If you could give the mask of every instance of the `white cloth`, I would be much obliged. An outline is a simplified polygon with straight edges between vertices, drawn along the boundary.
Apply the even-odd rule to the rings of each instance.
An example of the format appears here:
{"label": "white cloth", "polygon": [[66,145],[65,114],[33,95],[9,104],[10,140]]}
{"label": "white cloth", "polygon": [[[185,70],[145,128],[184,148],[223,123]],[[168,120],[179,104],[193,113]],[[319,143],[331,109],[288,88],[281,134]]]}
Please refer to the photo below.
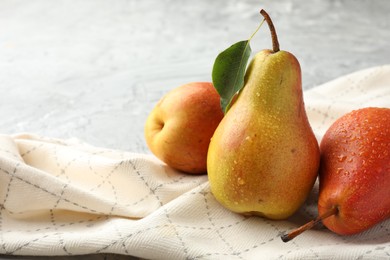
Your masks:
{"label": "white cloth", "polygon": [[[258,217],[245,217],[226,210],[217,203],[210,191],[206,175],[200,176],[185,175],[169,168],[152,156],[93,147],[74,140],[58,140],[25,134],[12,136],[6,135],[0,136],[0,253],[16,255],[74,255],[98,253],[108,253],[127,254],[150,259],[390,259],[390,219],[361,234],[352,236],[339,236],[321,226],[306,232],[289,243],[283,243],[279,237],[281,232],[290,230],[315,217],[316,213],[317,184],[305,205],[290,219],[283,221],[273,221]],[[319,141],[334,119],[354,109],[369,106],[390,107],[390,66],[381,66],[357,72],[340,78],[305,92],[304,96],[308,117]]]}

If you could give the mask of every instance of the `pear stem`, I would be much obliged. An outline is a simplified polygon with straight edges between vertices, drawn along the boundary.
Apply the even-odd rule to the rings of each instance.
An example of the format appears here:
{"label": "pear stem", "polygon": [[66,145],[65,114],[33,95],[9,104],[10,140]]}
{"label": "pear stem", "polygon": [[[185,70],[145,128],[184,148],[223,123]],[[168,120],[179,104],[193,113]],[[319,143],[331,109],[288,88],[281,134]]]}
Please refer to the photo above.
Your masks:
{"label": "pear stem", "polygon": [[281,238],[283,242],[287,242],[291,240],[305,231],[310,229],[317,224],[323,220],[333,215],[336,215],[338,212],[338,208],[335,206],[331,208],[323,214],[319,216],[314,220],[312,220],[309,222],[293,230],[288,233],[281,236]]}
{"label": "pear stem", "polygon": [[275,28],[271,19],[267,12],[263,9],[261,9],[260,14],[263,16],[267,23],[269,27],[271,34],[272,40],[273,50],[275,53],[279,51],[280,49],[278,40]]}

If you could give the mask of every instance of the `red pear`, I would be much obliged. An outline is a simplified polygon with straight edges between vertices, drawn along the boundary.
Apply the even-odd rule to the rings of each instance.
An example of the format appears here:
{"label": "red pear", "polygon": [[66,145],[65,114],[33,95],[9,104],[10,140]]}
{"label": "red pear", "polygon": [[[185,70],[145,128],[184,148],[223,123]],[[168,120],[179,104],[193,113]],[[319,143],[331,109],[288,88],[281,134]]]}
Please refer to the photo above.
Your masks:
{"label": "red pear", "polygon": [[330,127],[323,138],[320,146],[321,154],[320,181],[320,190],[318,208],[320,215],[333,208],[337,208],[338,213],[322,221],[324,225],[337,234],[353,234],[361,232],[390,217],[390,108],[365,108],[356,110],[343,116]]}
{"label": "red pear", "polygon": [[317,222],[322,221],[327,228],[340,235],[349,235],[359,233],[372,227],[380,222],[390,218],[390,109],[369,107],[353,111],[341,117],[327,130],[320,144],[321,158],[319,178],[320,183],[318,204],[319,218],[281,237],[286,242],[305,230],[312,227]]}

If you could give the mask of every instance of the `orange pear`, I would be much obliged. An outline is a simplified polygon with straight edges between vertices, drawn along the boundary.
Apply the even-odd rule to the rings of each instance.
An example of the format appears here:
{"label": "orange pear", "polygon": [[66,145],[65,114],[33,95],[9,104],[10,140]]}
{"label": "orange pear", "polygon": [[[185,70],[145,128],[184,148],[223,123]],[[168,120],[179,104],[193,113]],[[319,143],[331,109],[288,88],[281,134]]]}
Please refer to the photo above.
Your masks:
{"label": "orange pear", "polygon": [[223,116],[222,110],[220,106],[219,95],[211,82],[193,82],[181,86],[170,91],[162,98],[153,109],[147,118],[144,130],[146,142],[150,150],[159,158],[171,167],[187,173],[196,174],[206,173],[206,169],[207,153],[210,139]]}

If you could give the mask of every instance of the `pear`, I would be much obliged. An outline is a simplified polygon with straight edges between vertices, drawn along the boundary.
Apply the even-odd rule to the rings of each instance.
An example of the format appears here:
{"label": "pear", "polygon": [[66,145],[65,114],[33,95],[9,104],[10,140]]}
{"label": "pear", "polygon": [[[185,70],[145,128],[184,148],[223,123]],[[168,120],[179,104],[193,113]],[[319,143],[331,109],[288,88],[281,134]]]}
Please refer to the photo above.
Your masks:
{"label": "pear", "polygon": [[168,165],[173,168],[189,174],[205,174],[207,165],[207,155],[210,139],[223,116],[223,112],[220,106],[218,93],[211,82],[190,82],[173,89],[164,95],[159,101],[150,113],[146,121],[144,129],[145,139],[150,151]]}
{"label": "pear", "polygon": [[383,108],[368,107],[352,111],[341,117],[333,123],[322,138],[320,147],[321,155],[319,196],[318,203],[319,218],[283,236],[282,240],[286,242],[313,226],[318,222],[322,221],[327,228],[340,235],[349,235],[362,232],[390,217],[390,108]]}
{"label": "pear", "polygon": [[278,40],[272,22],[267,13],[262,10],[261,12],[268,24],[271,31],[273,43],[273,50],[264,50],[257,53],[250,63],[245,75],[244,86],[218,126],[211,140],[208,152],[207,164],[208,176],[211,190],[215,197],[223,206],[232,211],[246,215],[257,215],[272,219],[285,219],[292,215],[303,203],[308,196],[316,180],[320,157],[318,143],[311,128],[306,114],[302,92],[300,64],[294,55],[286,51],[279,50]]}

